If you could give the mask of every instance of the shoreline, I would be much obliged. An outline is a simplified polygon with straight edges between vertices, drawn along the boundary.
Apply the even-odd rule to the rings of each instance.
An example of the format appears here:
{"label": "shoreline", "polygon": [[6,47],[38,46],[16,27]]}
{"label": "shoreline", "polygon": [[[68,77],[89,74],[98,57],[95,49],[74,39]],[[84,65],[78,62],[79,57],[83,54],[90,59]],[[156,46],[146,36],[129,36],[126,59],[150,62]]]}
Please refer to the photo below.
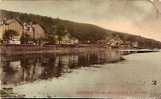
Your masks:
{"label": "shoreline", "polygon": [[84,44],[82,45],[56,45],[45,46],[31,45],[6,45],[0,46],[0,54],[3,55],[10,55],[25,54],[35,54],[50,53],[66,54],[75,53],[89,52],[94,51],[101,51],[110,50],[112,49],[108,47],[95,45]]}
{"label": "shoreline", "polygon": [[0,55],[11,55],[28,54],[44,54],[44,53],[48,54],[49,53],[64,54],[77,53],[75,54],[86,52],[96,51],[94,52],[101,51],[106,51],[117,50],[119,51],[121,55],[125,55],[139,53],[143,53],[158,52],[161,50],[157,49],[124,49],[116,48],[112,48],[109,46],[100,45],[96,44],[80,44],[76,45],[47,45],[43,46],[35,45],[0,45]]}

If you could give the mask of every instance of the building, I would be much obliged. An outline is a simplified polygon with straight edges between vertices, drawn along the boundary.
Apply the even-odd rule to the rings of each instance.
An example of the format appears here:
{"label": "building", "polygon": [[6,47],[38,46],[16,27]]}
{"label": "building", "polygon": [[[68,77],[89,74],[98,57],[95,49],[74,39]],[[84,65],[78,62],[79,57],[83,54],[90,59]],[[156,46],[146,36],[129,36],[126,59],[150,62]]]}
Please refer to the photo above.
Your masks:
{"label": "building", "polygon": [[123,40],[119,39],[121,38],[114,39],[116,38],[113,38],[108,41],[108,45],[109,45],[114,48],[117,48],[121,46],[119,45],[122,45],[124,43]]}
{"label": "building", "polygon": [[121,44],[119,48],[122,49],[131,49],[131,42],[129,41],[123,41],[125,42]]}
{"label": "building", "polygon": [[0,29],[0,39],[2,40],[3,39],[3,35],[5,31],[9,30],[13,30],[17,32],[19,35],[14,37],[14,39],[15,39],[19,40],[22,35],[23,28],[22,25],[18,20],[14,19],[9,19],[11,20],[0,20],[1,21],[0,24],[1,22]]}
{"label": "building", "polygon": [[20,44],[20,38],[22,35],[23,28],[21,24],[18,20],[12,19],[8,20],[4,19],[5,20],[1,20],[0,33],[0,39],[2,40],[3,39],[3,35],[5,32],[5,31],[9,30],[13,30],[17,32],[18,35],[14,36],[13,39],[10,40],[6,43],[15,44]]}
{"label": "building", "polygon": [[135,48],[139,48],[139,44],[136,40],[135,42],[132,42],[132,47]]}
{"label": "building", "polygon": [[45,37],[46,33],[45,35],[45,29],[43,29],[43,27],[41,25],[37,24],[32,24],[32,22],[28,24],[26,23],[23,24],[23,33],[30,35],[31,38],[36,39],[42,38]]}
{"label": "building", "polygon": [[7,19],[1,19],[0,22],[0,37],[1,41],[3,39],[3,35],[6,30],[12,30],[16,31],[19,35],[14,37],[11,42],[13,42],[10,44],[14,44],[15,41],[15,44],[18,44],[18,40],[20,43],[20,38],[23,36],[21,35],[28,34],[31,38],[36,39],[37,39],[45,37],[46,33],[44,28],[40,25],[39,24],[35,24],[29,23],[31,24],[23,23],[18,19],[11,19],[5,20]]}
{"label": "building", "polygon": [[79,40],[77,38],[73,37],[72,37],[70,33],[68,33],[60,38],[62,39],[60,40],[59,40],[57,35],[55,36],[56,42],[56,44],[78,44],[79,42]]}

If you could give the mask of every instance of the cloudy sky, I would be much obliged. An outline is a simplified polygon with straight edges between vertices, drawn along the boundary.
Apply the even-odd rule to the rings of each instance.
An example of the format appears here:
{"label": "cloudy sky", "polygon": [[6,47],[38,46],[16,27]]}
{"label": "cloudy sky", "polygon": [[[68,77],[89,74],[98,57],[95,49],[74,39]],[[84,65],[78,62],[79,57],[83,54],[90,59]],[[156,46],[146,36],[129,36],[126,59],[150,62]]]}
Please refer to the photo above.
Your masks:
{"label": "cloudy sky", "polygon": [[54,18],[58,17],[64,19],[80,22],[94,24],[102,27],[108,29],[124,32],[139,35],[150,38],[156,39],[161,41],[161,14],[159,14],[161,11],[161,4],[159,0],[0,0],[0,9],[5,9],[15,11],[38,14],[45,16],[49,16]]}

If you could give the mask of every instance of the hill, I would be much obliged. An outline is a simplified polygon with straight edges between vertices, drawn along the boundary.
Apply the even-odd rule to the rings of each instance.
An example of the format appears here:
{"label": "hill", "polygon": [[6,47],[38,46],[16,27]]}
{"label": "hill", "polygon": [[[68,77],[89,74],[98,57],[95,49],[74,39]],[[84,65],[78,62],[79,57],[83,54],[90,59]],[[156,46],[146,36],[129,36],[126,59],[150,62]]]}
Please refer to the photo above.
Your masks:
{"label": "hill", "polygon": [[45,16],[36,15],[32,14],[22,13],[10,11],[5,10],[1,10],[0,12],[2,16],[6,17],[7,19],[16,18],[20,20],[21,22],[25,22],[27,23],[31,22],[40,24],[44,28],[48,35],[55,35],[53,31],[55,30],[55,26],[60,25],[60,24],[66,28],[72,36],[77,38],[78,39],[83,42],[84,41],[90,41],[93,43],[97,42],[99,40],[111,39],[117,36],[118,37],[125,42],[127,41],[132,43],[133,42],[137,41],[139,45],[140,48],[161,48],[161,42],[155,40],[142,37],[141,36],[133,35],[125,33],[117,32],[109,30],[99,27],[95,25],[82,23],[74,22],[57,18],[53,18]]}

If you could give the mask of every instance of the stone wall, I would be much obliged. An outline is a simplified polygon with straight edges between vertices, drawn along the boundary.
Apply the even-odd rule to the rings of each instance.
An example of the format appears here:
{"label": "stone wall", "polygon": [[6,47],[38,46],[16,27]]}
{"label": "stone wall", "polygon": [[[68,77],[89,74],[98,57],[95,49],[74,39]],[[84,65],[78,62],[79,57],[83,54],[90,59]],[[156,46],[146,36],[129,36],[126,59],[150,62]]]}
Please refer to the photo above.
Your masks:
{"label": "stone wall", "polygon": [[57,45],[44,46],[32,45],[1,45],[0,48],[0,54],[25,54],[40,53],[61,53],[59,54],[63,53],[61,54],[65,53],[69,54],[70,53],[77,53],[86,52],[90,52],[94,51],[92,52],[103,51],[110,50],[110,48],[102,46],[90,45],[83,46],[81,45],[77,46],[73,46]]}

